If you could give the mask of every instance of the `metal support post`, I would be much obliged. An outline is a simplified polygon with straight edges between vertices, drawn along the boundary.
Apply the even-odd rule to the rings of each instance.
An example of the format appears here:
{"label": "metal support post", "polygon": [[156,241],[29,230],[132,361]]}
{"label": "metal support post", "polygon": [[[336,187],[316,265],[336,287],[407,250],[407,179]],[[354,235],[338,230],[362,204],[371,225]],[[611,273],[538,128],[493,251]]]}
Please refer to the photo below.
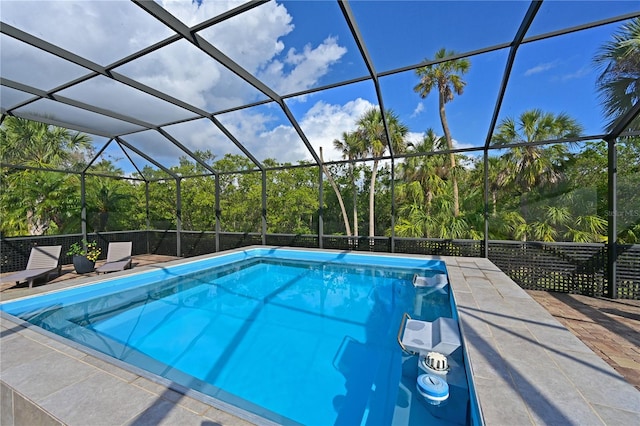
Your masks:
{"label": "metal support post", "polygon": [[617,254],[617,184],[617,144],[615,138],[611,138],[607,140],[608,146],[608,227],[607,260],[607,285],[609,298],[617,299],[617,284],[616,280]]}
{"label": "metal support post", "polygon": [[181,238],[182,220],[181,197],[181,177],[177,177],[176,180],[176,231],[176,255],[181,258]]}
{"label": "metal support post", "polygon": [[267,221],[267,194],[266,187],[267,181],[266,176],[266,172],[263,168],[262,172],[262,245],[266,245]]}
{"label": "metal support post", "polygon": [[319,248],[323,249],[323,231],[324,233],[323,226],[323,173],[322,166],[318,166],[319,174],[319,193],[318,198],[319,196],[318,219],[318,242]]}
{"label": "metal support post", "polygon": [[215,177],[215,250],[216,252],[220,251],[221,213],[220,204],[220,181],[219,174],[216,174]]}
{"label": "metal support post", "polygon": [[81,175],[81,228],[82,236],[83,240],[87,240],[87,221],[86,198],[86,176],[84,172]]}
{"label": "metal support post", "polygon": [[488,150],[485,146],[483,157],[484,165],[484,224],[483,247],[483,256],[488,259],[489,249],[489,243],[488,245],[489,237],[489,165]]}

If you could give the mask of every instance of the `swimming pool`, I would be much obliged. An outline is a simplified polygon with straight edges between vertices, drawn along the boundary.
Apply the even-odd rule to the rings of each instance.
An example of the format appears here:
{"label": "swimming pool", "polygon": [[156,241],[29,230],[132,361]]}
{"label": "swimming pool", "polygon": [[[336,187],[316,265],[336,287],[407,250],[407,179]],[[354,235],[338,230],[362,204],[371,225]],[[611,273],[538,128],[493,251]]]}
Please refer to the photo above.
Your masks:
{"label": "swimming pool", "polygon": [[403,314],[428,321],[441,317],[457,317],[449,291],[421,292],[410,283],[414,274],[428,275],[446,271],[442,262],[421,258],[315,251],[261,248],[233,252],[162,269],[99,282],[91,285],[1,304],[2,310],[87,346],[188,387],[279,423],[330,424],[454,424],[475,423],[462,350],[451,353],[451,375],[458,378],[451,385],[451,396],[447,405],[434,408],[420,402],[416,391],[417,357],[404,354],[395,340]]}

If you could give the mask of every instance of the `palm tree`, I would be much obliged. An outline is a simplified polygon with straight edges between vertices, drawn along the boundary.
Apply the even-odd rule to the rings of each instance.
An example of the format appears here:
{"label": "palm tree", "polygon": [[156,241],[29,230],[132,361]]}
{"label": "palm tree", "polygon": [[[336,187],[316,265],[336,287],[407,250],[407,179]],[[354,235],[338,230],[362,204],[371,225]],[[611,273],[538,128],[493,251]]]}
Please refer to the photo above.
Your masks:
{"label": "palm tree", "polygon": [[346,235],[351,237],[351,231],[348,217],[346,211],[345,205],[339,189],[328,168],[324,162],[323,155],[323,150],[321,146],[319,150],[321,165],[322,169],[327,177],[337,197],[338,201],[342,214],[345,226]]}
{"label": "palm tree", "polygon": [[498,194],[501,189],[508,185],[512,178],[509,172],[508,164],[503,157],[488,157],[488,168],[489,192],[491,196],[492,210],[491,215],[496,218],[497,212],[497,206]]}
{"label": "palm tree", "polygon": [[[357,138],[366,145],[359,145],[367,148],[367,156],[375,158],[374,159],[370,183],[369,202],[369,237],[375,237],[375,215],[374,211],[375,203],[374,199],[375,191],[375,185],[380,157],[384,156],[389,146],[389,142],[384,126],[381,112],[379,108],[375,107],[365,113],[357,122]],[[391,110],[385,111],[385,117],[387,121],[387,128],[391,139],[390,143],[394,153],[400,153],[404,151],[406,145],[405,141],[405,137],[409,130],[405,124],[401,123],[398,116]]]}
{"label": "palm tree", "polygon": [[[43,123],[10,116],[4,120],[0,129],[0,160],[10,164],[41,168],[70,169],[80,169],[85,162],[85,155],[92,153],[90,139],[87,135]],[[73,198],[70,181],[76,180],[75,176],[60,176],[56,173],[33,170],[21,170],[14,169],[5,173],[2,178],[7,194],[16,193],[12,196],[3,194],[1,198],[8,201],[13,197],[18,197],[19,201],[8,214],[14,224],[24,221],[25,225],[14,229],[28,230],[30,235],[43,235],[54,225],[59,227],[61,223],[60,216]]]}
{"label": "palm tree", "polygon": [[[420,78],[420,82],[414,87],[414,91],[418,92],[421,98],[426,98],[434,87],[438,89],[439,113],[448,150],[453,150],[453,145],[452,138],[447,121],[445,109],[445,104],[453,100],[454,94],[461,95],[466,84],[462,79],[461,75],[467,73],[470,67],[470,61],[467,59],[458,59],[420,67],[415,71]],[[455,217],[459,215],[459,202],[458,187],[456,173],[456,161],[455,154],[450,152],[450,169],[452,176],[454,203],[453,209]],[[442,48],[435,54],[435,60],[440,60],[455,55],[455,52]]]}
{"label": "palm tree", "polygon": [[[396,226],[396,233],[402,237],[430,237],[430,230],[434,228],[435,215],[432,214],[432,206],[435,195],[444,190],[445,184],[443,177],[446,168],[443,164],[439,156],[433,155],[407,156],[399,166],[398,180],[402,183],[398,186],[397,195],[399,200],[398,219]],[[440,148],[442,138],[437,137],[432,129],[428,129],[419,143],[408,143],[407,150],[408,154],[432,152]]]}
{"label": "palm tree", "polygon": [[[602,101],[605,113],[610,118],[607,129],[611,130],[618,117],[625,113],[635,104],[640,101],[640,18],[635,18],[622,25],[619,32],[613,34],[613,40],[604,44],[594,58],[594,63],[603,70],[596,84]],[[640,116],[636,116],[630,127],[634,130],[640,129]]]}
{"label": "palm tree", "polygon": [[[506,146],[517,143],[550,140],[577,137],[582,133],[582,126],[574,119],[563,113],[558,114],[546,113],[538,109],[533,109],[524,112],[516,119],[509,117],[502,120],[492,138],[492,144],[500,146]],[[548,184],[557,183],[562,177],[560,166],[569,153],[565,144],[556,144],[546,148],[534,145],[529,145],[513,147],[503,156],[511,176],[519,186],[522,193],[527,193],[537,186]]]}
{"label": "palm tree", "polygon": [[349,159],[349,168],[351,183],[353,187],[353,235],[357,237],[359,224],[358,223],[357,194],[357,190],[354,160],[360,158],[366,148],[362,146],[362,141],[358,138],[356,132],[343,132],[342,139],[335,139],[333,142],[334,148],[341,151],[343,159]]}
{"label": "palm tree", "polygon": [[84,162],[84,153],[89,153],[92,147],[90,143],[91,139],[88,135],[39,122],[11,116],[5,119],[0,130],[0,158],[4,162],[35,167],[72,168]]}
{"label": "palm tree", "polygon": [[[423,192],[423,199],[426,207],[425,211],[428,216],[431,211],[431,206],[435,195],[444,191],[445,184],[446,166],[438,155],[412,156],[406,158],[400,170],[401,179],[407,182],[413,183],[414,182],[418,183]],[[435,134],[434,130],[429,128],[425,133],[421,142],[416,145],[409,143],[407,150],[418,153],[427,153],[436,151],[442,149],[443,140]]]}
{"label": "palm tree", "polygon": [[[501,158],[501,168],[496,177],[500,175],[499,184],[514,184],[518,195],[528,197],[532,190],[560,182],[563,178],[563,167],[569,157],[569,152],[566,144],[553,144],[546,148],[539,145],[512,146]],[[583,127],[575,120],[566,114],[562,113],[555,115],[551,113],[546,113],[538,109],[533,109],[524,112],[516,119],[512,117],[507,117],[500,122],[491,140],[494,145],[507,147],[514,144],[553,140],[575,137],[580,136]],[[531,236],[544,240],[552,240],[556,233],[549,228],[552,221],[527,223],[525,217],[512,212],[514,216],[501,218],[505,221],[511,223],[510,227],[514,236],[525,241]]]}
{"label": "palm tree", "polygon": [[[126,210],[126,205],[131,203],[134,198],[130,190],[130,186],[118,179],[99,177],[89,179],[87,186],[87,203],[89,213],[97,215],[88,221],[93,224],[95,231],[102,232],[114,230],[114,226],[118,227],[120,225],[113,222],[113,213],[118,213]],[[123,171],[108,160],[102,160],[93,166],[94,171],[104,174],[116,176],[124,176]]]}

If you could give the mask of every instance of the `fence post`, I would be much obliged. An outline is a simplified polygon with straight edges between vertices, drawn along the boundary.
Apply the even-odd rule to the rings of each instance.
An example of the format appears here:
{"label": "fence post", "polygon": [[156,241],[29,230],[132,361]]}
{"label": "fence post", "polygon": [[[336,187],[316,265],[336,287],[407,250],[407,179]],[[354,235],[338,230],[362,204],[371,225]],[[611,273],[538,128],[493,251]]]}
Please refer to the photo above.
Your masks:
{"label": "fence post", "polygon": [[616,138],[610,138],[607,140],[608,148],[608,225],[607,258],[607,285],[609,298],[617,299],[616,265],[617,267],[617,172],[617,147]]}

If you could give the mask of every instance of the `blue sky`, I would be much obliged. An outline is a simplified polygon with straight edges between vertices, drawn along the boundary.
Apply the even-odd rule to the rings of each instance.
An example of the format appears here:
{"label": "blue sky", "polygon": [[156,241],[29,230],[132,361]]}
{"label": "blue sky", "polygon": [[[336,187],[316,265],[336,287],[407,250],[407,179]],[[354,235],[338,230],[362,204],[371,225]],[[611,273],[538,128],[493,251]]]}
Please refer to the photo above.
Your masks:
{"label": "blue sky", "polygon": [[[281,95],[367,75],[367,70],[336,1],[273,1],[202,31],[198,34]],[[350,4],[377,73],[417,64],[443,47],[460,53],[511,41],[530,3],[529,1],[354,1]],[[519,49],[499,117],[516,116],[532,107],[555,113],[565,112],[580,121],[587,134],[602,134],[605,123],[595,89],[597,73],[591,62],[597,48],[610,39],[620,24],[614,24],[527,44]],[[2,1],[2,21],[104,66],[169,36],[171,32],[130,1]],[[263,99],[263,95],[186,41],[179,41],[115,69],[119,73],[203,109],[213,112]],[[353,128],[358,117],[378,102],[372,81],[368,81],[286,100],[314,150],[324,147],[325,160],[340,160],[340,154],[332,150],[332,141]],[[509,50],[504,49],[472,57],[464,93],[446,106],[449,123],[457,147],[484,146]],[[218,116],[227,129],[260,160],[268,158],[295,163],[312,157],[278,105],[267,105]],[[100,76],[59,93],[66,97],[150,121],[192,115],[187,111],[168,106],[119,83]],[[49,55],[44,55],[3,35],[1,41],[2,76],[45,91],[88,71]],[[380,78],[384,107],[394,110],[409,127],[414,141],[429,127],[442,134],[435,91],[423,100],[412,90],[418,80],[414,70]],[[634,12],[640,14],[640,1],[548,1],[544,2],[527,36]],[[198,120],[165,129],[191,150],[208,149],[218,156],[241,152],[208,120]],[[236,0],[157,0],[160,4],[190,27],[241,4]],[[175,165],[180,153],[166,148],[167,144],[156,132],[148,131],[122,137],[133,146],[162,160],[165,165]],[[54,105],[52,101],[39,101],[15,113],[34,114],[45,112],[73,125],[99,124],[96,118]],[[25,97],[12,89],[2,88],[2,108],[9,108]],[[104,152],[107,157],[122,159],[124,154],[112,145]],[[97,149],[108,139],[94,136]]]}
{"label": "blue sky", "polygon": [[[441,47],[463,52],[511,41],[530,3],[524,1],[506,2],[427,2],[413,1],[409,2],[353,2],[352,7],[377,72],[396,69],[429,58]],[[602,134],[606,120],[602,117],[595,84],[599,72],[591,64],[595,52],[619,28],[619,24],[613,24],[524,45],[519,49],[499,117],[516,116],[528,109],[538,108],[555,113],[568,113],[583,125],[587,134]],[[447,105],[447,114],[453,135],[461,147],[484,145],[508,55],[507,48],[498,51],[470,57],[471,67],[464,79],[467,83],[464,94]],[[350,42],[346,26],[336,18],[339,14],[338,6],[331,2],[284,2],[297,28],[282,40],[297,47],[306,42],[319,43],[326,36],[334,36],[349,49],[336,66],[319,84],[330,83],[341,78],[350,78],[367,74],[357,50]],[[414,71],[380,78],[385,107],[393,109],[409,125],[412,132],[421,133],[430,128],[441,134],[436,92],[421,100],[413,89],[418,80]],[[639,10],[638,2],[546,1],[543,5],[527,35],[531,36]],[[309,97],[307,103],[319,98],[328,103],[342,104],[358,96],[372,103],[377,103],[372,83],[363,83],[356,87],[333,90]],[[338,22],[328,28],[306,24],[311,20],[322,23]],[[305,105],[301,105],[293,110],[303,115]],[[429,19],[429,13],[438,14],[439,19]]]}
{"label": "blue sky", "polygon": [[[424,58],[433,58],[434,52],[442,47],[460,52],[510,41],[528,7],[529,2],[428,2],[426,9],[436,11],[447,7],[446,16],[451,17],[454,25],[444,19],[425,22],[425,2],[380,2],[373,5],[366,2],[354,2],[353,8],[356,19],[362,18],[361,29],[377,71],[386,71],[417,63]],[[595,83],[598,73],[592,66],[592,59],[596,49],[610,39],[619,24],[613,24],[577,33],[524,45],[519,50],[499,118],[517,115],[529,108],[538,108],[555,113],[566,112],[582,122],[586,133],[595,134],[602,132],[604,123],[595,90]],[[471,68],[464,78],[467,83],[464,94],[446,106],[453,134],[463,146],[484,144],[509,51],[503,50],[470,58]],[[422,101],[413,90],[418,78],[413,71],[382,78],[381,82],[386,107],[398,112],[415,133],[431,127],[441,134],[441,127],[437,111],[437,97],[435,92]],[[549,1],[544,3],[527,35],[535,35],[626,13],[640,9],[639,4],[631,2],[603,2]],[[381,27],[376,24],[381,16],[390,17]],[[349,97],[349,93],[341,93],[338,103]],[[370,90],[369,101],[375,102],[374,92]],[[302,2],[292,2],[302,8]],[[319,13],[322,8],[316,7],[314,12]],[[333,99],[330,94],[323,99]]]}

